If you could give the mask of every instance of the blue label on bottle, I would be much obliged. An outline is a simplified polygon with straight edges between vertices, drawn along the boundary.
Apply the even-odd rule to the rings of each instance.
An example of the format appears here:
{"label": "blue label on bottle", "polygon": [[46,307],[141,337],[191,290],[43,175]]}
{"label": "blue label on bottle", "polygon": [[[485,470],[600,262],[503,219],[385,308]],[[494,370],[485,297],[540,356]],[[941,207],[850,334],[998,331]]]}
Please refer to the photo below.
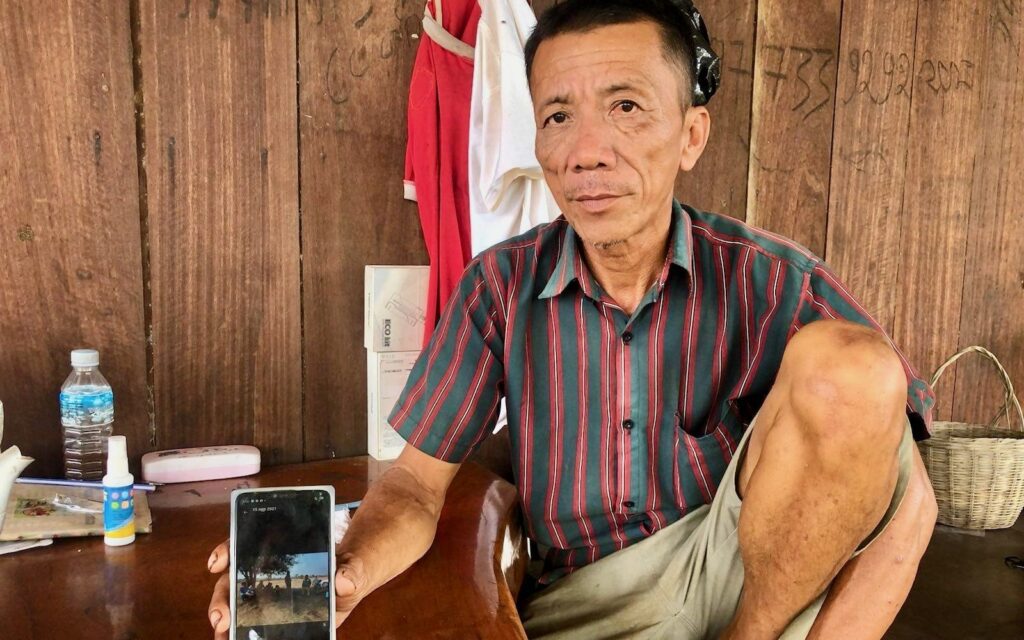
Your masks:
{"label": "blue label on bottle", "polygon": [[93,393],[76,393],[60,392],[60,403],[62,423],[69,426],[88,425],[100,425],[112,422],[114,415],[114,399],[112,390],[108,389]]}
{"label": "blue label on bottle", "polygon": [[120,487],[104,487],[104,532],[107,537],[129,537],[135,534],[134,521],[134,501],[131,485]]}

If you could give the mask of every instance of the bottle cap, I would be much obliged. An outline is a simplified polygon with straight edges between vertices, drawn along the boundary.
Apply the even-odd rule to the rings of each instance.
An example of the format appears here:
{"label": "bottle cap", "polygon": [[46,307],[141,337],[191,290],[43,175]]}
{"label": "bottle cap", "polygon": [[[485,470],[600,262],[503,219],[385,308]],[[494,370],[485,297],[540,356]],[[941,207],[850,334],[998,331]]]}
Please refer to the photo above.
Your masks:
{"label": "bottle cap", "polygon": [[126,446],[126,440],[125,436],[115,436],[108,437],[108,453],[106,474],[112,476],[122,476],[129,474]]}
{"label": "bottle cap", "polygon": [[93,349],[76,349],[71,352],[71,363],[73,367],[94,367],[99,365],[99,354],[97,350]]}

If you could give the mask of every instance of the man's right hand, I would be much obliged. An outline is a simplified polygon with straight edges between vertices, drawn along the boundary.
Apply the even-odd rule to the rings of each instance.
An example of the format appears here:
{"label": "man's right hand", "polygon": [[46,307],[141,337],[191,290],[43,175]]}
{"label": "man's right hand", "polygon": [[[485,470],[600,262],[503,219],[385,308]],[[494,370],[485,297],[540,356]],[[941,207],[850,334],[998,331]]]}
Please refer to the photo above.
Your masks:
{"label": "man's right hand", "polygon": [[366,575],[361,560],[349,553],[344,553],[337,556],[337,567],[335,584],[336,600],[336,614],[335,621],[336,627],[346,620],[353,610],[369,592]]}
{"label": "man's right hand", "polygon": [[[336,624],[340,625],[369,593],[405,570],[426,553],[432,543],[446,492],[460,465],[440,461],[408,445],[396,462],[371,486],[345,534],[341,545],[336,548],[337,566],[335,585],[336,597]],[[227,640],[230,623],[230,580],[227,571],[229,560],[228,541],[216,547],[207,562],[211,573],[222,573],[215,586],[208,613],[217,640]]]}
{"label": "man's right hand", "polygon": [[[336,595],[336,603],[335,626],[339,626],[368,593],[366,576],[361,561],[349,552],[338,557],[335,585]],[[208,610],[208,614],[214,633],[215,640],[227,640],[230,624],[230,576],[226,571],[229,565],[229,547],[226,541],[215,548],[208,561],[208,568],[212,574],[222,573],[216,584]]]}
{"label": "man's right hand", "polygon": [[230,623],[230,578],[226,570],[229,564],[229,547],[226,540],[215,548],[208,560],[208,568],[211,573],[222,573],[216,584],[208,610],[208,616],[214,631],[214,640],[227,640]]}

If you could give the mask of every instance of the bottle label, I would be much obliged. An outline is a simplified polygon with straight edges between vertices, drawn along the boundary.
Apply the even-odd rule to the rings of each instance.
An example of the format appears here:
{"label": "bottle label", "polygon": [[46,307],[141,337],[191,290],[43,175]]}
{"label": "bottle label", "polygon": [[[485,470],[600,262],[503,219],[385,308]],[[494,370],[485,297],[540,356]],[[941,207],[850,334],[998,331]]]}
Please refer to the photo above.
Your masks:
{"label": "bottle label", "polygon": [[107,538],[126,538],[135,535],[134,512],[134,501],[131,485],[120,487],[104,487],[104,533]]}
{"label": "bottle label", "polygon": [[87,425],[101,425],[111,423],[114,417],[113,394],[112,390],[107,389],[96,393],[76,394],[61,392],[60,397],[61,418],[64,425],[72,426]]}

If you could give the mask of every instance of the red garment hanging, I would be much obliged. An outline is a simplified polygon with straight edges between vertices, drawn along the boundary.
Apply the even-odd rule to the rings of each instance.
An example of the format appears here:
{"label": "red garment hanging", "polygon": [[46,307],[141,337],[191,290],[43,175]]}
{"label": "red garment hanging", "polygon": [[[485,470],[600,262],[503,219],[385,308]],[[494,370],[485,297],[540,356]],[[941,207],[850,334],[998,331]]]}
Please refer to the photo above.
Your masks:
{"label": "red garment hanging", "polygon": [[425,328],[424,345],[429,340],[440,313],[472,256],[468,190],[468,135],[473,76],[473,51],[480,14],[478,0],[429,0],[426,5],[422,38],[413,68],[408,105],[408,137],[405,174],[405,196],[418,202],[419,215],[430,260],[430,280]]}

